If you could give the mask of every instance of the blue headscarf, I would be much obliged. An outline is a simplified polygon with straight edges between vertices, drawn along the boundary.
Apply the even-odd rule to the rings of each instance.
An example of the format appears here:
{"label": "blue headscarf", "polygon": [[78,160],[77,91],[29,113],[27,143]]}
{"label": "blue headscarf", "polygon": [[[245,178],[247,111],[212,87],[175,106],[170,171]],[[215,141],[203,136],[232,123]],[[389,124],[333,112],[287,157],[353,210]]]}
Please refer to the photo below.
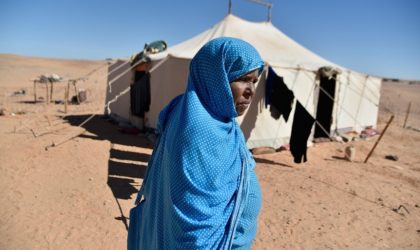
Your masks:
{"label": "blue headscarf", "polygon": [[[263,62],[258,53],[250,44],[238,39],[222,37],[213,40],[204,45],[191,61],[187,90],[184,94],[176,98],[160,112],[158,127],[158,140],[151,158],[144,182],[136,201],[137,207],[132,210],[128,241],[129,249],[229,249],[234,241],[236,229],[241,219],[241,214],[246,204],[250,182],[250,172],[254,169],[255,163],[246,146],[242,132],[235,119],[237,115],[230,86],[232,81],[256,69],[262,72]],[[254,237],[255,233],[249,237]]]}

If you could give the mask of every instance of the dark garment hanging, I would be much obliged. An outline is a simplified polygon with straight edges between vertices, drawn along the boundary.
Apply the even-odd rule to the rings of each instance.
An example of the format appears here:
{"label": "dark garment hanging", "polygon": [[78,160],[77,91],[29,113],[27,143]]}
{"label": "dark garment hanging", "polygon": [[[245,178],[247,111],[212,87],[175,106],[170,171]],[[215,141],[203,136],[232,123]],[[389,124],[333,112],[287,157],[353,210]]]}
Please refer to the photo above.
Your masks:
{"label": "dark garment hanging", "polygon": [[291,135],[290,142],[290,150],[294,158],[294,163],[301,163],[303,158],[303,162],[307,162],[307,141],[311,132],[312,127],[315,121],[315,120],[301,104],[297,101],[294,115]]}
{"label": "dark garment hanging", "polygon": [[270,66],[269,68],[268,75],[266,82],[266,106],[270,105],[271,116],[276,119],[279,119],[282,114],[284,119],[287,122],[291,111],[294,98],[294,95],[292,91],[288,89],[286,85],[283,80],[283,77],[279,77],[273,70]]}
{"label": "dark garment hanging", "polygon": [[132,114],[140,117],[144,117],[144,113],[149,111],[151,101],[150,94],[150,74],[145,72],[136,72],[135,77],[135,82],[131,85],[130,92],[130,98],[131,112]]}

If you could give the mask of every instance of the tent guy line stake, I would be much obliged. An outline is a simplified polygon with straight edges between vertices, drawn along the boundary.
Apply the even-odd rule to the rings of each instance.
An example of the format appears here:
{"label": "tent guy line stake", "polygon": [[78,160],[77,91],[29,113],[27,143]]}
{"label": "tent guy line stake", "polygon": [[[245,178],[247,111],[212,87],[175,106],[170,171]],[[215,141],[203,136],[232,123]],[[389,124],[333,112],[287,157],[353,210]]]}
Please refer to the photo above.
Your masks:
{"label": "tent guy line stake", "polygon": [[53,141],[52,144],[45,147],[45,149],[47,152],[49,148],[52,147],[56,147],[69,141],[79,136],[85,132],[87,131],[84,128],[83,131],[79,132],[75,135],[69,138],[62,141],[58,142],[57,143]]}
{"label": "tent guy line stake", "polygon": [[378,139],[375,143],[373,147],[367,156],[364,162],[365,163],[367,163],[368,160],[372,154],[378,144],[385,133],[387,129],[392,121],[394,117],[394,116],[393,114],[390,118],[390,119],[384,129],[380,135]]}

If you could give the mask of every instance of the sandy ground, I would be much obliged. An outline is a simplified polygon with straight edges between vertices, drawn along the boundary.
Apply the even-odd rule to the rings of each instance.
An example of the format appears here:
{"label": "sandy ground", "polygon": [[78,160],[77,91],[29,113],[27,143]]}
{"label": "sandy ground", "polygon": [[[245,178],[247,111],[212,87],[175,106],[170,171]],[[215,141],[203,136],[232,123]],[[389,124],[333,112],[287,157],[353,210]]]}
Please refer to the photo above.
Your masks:
{"label": "sandy ground", "polygon": [[[5,109],[6,115],[0,116],[0,222],[0,249],[124,249],[126,244],[127,216],[143,177],[153,147],[144,136],[123,134],[118,127],[100,115],[103,111],[107,69],[104,61],[84,61],[56,60],[5,55],[0,55],[0,109]],[[378,137],[352,142],[356,150],[356,162],[349,162],[343,159],[345,147],[351,145],[334,142],[317,143],[309,149],[308,162],[304,164],[294,164],[289,152],[285,151],[271,154],[256,155],[257,169],[263,192],[263,205],[254,249],[420,249],[420,133],[414,129],[420,128],[420,85],[404,85],[396,83],[388,83],[383,86],[380,107],[379,130],[383,129],[392,112],[397,115],[367,164],[362,163]],[[47,104],[40,100],[34,103],[32,77],[51,73],[55,73],[67,79],[75,79],[91,73],[87,79],[76,86],[88,92],[88,101],[80,105],[70,105],[65,115],[63,104]],[[54,90],[53,100],[63,100],[65,83],[59,83]],[[411,113],[404,130],[405,113],[411,100]],[[386,160],[385,155],[398,155],[398,161]],[[22,96],[13,96],[14,92],[23,89],[27,92]],[[38,97],[44,96],[45,88],[37,88]],[[93,114],[99,114],[85,124],[78,126]]]}

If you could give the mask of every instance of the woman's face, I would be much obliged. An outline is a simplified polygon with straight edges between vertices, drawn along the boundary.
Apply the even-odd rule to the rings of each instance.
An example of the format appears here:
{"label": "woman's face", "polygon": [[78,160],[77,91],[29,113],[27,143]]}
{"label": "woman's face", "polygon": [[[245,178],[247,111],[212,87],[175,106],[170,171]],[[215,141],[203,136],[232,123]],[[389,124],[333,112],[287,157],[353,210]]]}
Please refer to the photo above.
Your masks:
{"label": "woman's face", "polygon": [[246,74],[231,82],[230,84],[233,96],[235,108],[238,116],[241,116],[248,108],[251,103],[253,97],[255,93],[255,85],[258,80],[258,70],[254,70]]}

